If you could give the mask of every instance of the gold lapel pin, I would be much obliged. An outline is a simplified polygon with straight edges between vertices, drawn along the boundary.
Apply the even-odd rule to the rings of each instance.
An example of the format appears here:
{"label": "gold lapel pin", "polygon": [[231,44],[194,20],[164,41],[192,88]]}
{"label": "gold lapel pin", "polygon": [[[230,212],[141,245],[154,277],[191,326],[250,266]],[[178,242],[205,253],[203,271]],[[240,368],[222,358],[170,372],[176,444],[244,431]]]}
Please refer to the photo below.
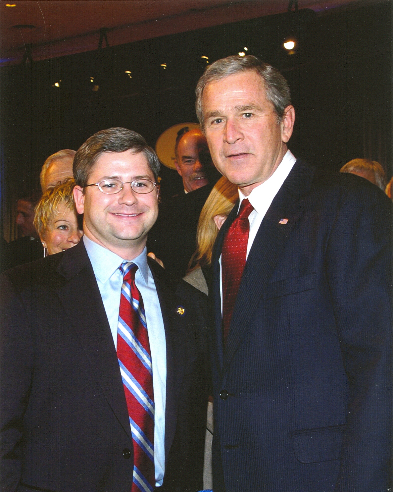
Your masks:
{"label": "gold lapel pin", "polygon": [[279,223],[280,224],[284,225],[288,223],[288,219],[286,218],[284,218],[280,220]]}
{"label": "gold lapel pin", "polygon": [[182,307],[178,307],[177,312],[179,315],[183,316],[185,312],[185,309]]}

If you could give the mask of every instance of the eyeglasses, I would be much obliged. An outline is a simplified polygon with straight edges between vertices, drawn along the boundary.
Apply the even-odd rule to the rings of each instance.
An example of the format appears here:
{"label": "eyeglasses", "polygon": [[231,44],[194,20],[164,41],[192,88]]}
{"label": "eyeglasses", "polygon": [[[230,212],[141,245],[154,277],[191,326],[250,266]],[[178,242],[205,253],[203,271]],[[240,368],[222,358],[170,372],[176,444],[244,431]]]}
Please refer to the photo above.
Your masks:
{"label": "eyeglasses", "polygon": [[147,194],[153,191],[158,184],[147,178],[136,179],[132,181],[123,183],[120,179],[114,178],[109,178],[101,180],[97,183],[89,184],[84,187],[97,186],[100,191],[105,194],[117,194],[124,188],[124,184],[130,183],[132,189],[135,193],[142,194]]}

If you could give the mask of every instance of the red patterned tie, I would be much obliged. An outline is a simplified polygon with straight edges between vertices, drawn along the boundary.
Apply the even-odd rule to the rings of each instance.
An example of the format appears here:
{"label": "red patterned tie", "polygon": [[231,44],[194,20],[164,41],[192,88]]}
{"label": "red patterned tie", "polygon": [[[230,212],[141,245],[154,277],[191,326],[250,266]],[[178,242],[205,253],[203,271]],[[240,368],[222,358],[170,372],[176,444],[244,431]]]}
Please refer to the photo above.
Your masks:
{"label": "red patterned tie", "polygon": [[148,492],[154,490],[155,482],[154,455],[154,411],[153,380],[150,347],[142,298],[135,284],[135,273],[138,267],[132,263],[125,262],[119,267],[124,277],[121,293],[117,338],[117,353],[127,404],[130,424],[133,441],[134,457],[133,480],[131,492]]}
{"label": "red patterned tie", "polygon": [[238,215],[231,225],[227,233],[223,243],[221,260],[222,276],[223,306],[223,338],[225,343],[228,334],[234,306],[239,287],[246,261],[247,245],[249,233],[249,222],[248,217],[254,209],[248,199],[243,199]]}

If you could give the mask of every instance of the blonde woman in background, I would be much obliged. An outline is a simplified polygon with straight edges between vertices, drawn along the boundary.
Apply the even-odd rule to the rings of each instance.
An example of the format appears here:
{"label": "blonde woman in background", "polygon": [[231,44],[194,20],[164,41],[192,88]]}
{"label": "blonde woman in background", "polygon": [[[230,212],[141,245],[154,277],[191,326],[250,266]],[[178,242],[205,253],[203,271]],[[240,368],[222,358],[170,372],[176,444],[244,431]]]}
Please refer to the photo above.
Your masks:
{"label": "blonde woman in background", "polygon": [[54,254],[70,248],[76,245],[80,240],[83,234],[81,227],[78,223],[78,218],[73,197],[74,180],[71,178],[65,182],[47,190],[43,195],[35,209],[34,223],[44,248],[44,256]]}
{"label": "blonde woman in background", "polygon": [[197,230],[197,249],[190,262],[189,268],[185,280],[192,285],[207,294],[210,275],[210,270],[213,246],[219,230],[229,214],[238,198],[238,191],[237,186],[231,183],[225,177],[221,177],[217,182],[210,193],[202,209],[199,220]]}

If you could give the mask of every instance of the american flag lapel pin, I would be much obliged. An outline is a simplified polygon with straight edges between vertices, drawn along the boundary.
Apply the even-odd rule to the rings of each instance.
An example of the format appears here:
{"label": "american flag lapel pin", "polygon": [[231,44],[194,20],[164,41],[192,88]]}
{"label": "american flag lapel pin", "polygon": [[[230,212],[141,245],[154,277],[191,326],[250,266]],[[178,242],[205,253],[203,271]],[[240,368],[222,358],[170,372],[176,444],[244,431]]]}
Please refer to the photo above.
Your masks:
{"label": "american flag lapel pin", "polygon": [[286,218],[284,218],[280,220],[279,223],[280,224],[284,225],[288,223],[288,219]]}

